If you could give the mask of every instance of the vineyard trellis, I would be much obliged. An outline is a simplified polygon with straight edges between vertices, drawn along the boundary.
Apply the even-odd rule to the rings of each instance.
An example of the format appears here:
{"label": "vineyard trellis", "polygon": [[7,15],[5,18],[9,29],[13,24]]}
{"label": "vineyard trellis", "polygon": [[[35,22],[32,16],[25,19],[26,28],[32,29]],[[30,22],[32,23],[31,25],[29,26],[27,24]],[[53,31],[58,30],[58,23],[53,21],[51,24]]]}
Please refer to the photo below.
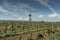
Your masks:
{"label": "vineyard trellis", "polygon": [[[4,30],[4,34],[3,35],[5,35],[4,37],[4,40],[6,40],[6,35],[8,34],[8,35],[10,35],[10,40],[12,40],[13,34],[22,34],[26,32],[30,32],[31,35],[30,36],[30,39],[32,37],[32,33],[31,32],[33,32],[37,30],[37,31],[41,29],[49,29],[52,28],[53,31],[53,28],[54,28],[55,24],[56,26],[59,26],[59,23],[55,23],[53,22],[52,24],[51,22],[33,22],[33,21],[29,22],[28,21],[25,22],[24,20],[23,22],[20,21],[20,22],[18,21],[17,23],[16,21],[7,21],[7,22],[3,21],[0,23],[1,26],[0,28],[2,27],[2,25],[5,26],[5,29],[3,29]],[[21,40],[22,37],[20,36],[20,40]],[[2,36],[1,34],[0,35]],[[14,33],[14,32],[16,32]],[[11,26],[12,25],[12,26]],[[51,25],[52,25],[52,26]],[[2,30],[2,29],[1,30]],[[1,32],[0,33],[1,33]],[[39,33],[39,32],[38,32]]]}

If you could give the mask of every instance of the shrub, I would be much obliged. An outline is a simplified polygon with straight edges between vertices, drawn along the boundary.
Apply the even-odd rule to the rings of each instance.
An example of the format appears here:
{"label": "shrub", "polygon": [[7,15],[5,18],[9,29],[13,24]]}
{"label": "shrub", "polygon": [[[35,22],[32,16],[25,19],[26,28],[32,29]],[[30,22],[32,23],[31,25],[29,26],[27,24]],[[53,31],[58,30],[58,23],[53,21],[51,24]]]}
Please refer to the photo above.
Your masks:
{"label": "shrub", "polygon": [[38,39],[40,39],[44,37],[42,34],[38,33],[37,38]]}

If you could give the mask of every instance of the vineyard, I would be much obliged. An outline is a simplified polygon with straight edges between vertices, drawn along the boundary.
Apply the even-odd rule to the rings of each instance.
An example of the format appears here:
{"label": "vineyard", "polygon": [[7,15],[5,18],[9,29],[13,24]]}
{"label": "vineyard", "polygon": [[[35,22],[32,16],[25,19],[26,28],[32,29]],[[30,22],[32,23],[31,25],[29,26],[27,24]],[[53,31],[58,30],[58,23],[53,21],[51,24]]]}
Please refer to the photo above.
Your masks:
{"label": "vineyard", "polygon": [[[43,22],[43,21],[42,22],[38,22],[38,21],[35,22],[35,21],[31,21],[29,22],[29,21],[0,21],[0,38],[1,40],[10,40],[11,39],[11,40],[17,40],[17,39],[14,39],[13,38],[11,39],[11,37],[15,37],[15,38],[18,38],[18,40],[25,40],[26,38],[27,37],[27,40],[39,40],[40,38],[41,40],[55,40],[56,39],[56,40],[60,40],[59,37],[60,37],[60,34],[59,33],[60,33],[60,22]],[[36,37],[35,36],[36,35]],[[5,38],[5,37],[7,37]],[[24,37],[22,38],[22,37]],[[27,35],[27,36],[26,36]],[[16,37],[15,36],[16,36]],[[34,37],[35,37],[35,38]],[[6,38],[7,38],[7,39]],[[10,38],[10,39],[9,38]],[[24,38],[24,39],[23,39]]]}

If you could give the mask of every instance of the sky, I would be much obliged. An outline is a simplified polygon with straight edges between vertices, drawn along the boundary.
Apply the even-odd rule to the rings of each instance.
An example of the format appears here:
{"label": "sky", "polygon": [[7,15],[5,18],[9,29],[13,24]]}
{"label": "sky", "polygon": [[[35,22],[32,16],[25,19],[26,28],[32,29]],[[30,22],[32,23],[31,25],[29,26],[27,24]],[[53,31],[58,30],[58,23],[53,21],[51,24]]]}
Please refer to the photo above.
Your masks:
{"label": "sky", "polygon": [[29,20],[29,14],[33,15],[31,17],[33,22],[34,21],[53,21],[51,22],[55,21],[53,22],[60,21],[60,0],[0,0],[0,20],[14,20],[27,21]]}

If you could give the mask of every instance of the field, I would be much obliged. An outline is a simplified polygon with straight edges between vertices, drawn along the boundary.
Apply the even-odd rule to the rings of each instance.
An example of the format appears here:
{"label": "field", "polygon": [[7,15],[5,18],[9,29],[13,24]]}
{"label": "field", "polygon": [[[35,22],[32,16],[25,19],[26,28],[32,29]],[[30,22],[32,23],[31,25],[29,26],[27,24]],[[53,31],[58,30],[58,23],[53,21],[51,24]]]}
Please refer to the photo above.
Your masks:
{"label": "field", "polygon": [[[60,40],[59,37],[60,33],[59,35],[60,31],[60,22],[48,22],[40,21],[42,22],[34,21],[30,21],[32,22],[26,21],[1,21],[0,19],[0,36],[1,40],[5,40],[4,38],[6,37],[6,40],[7,40],[11,37],[12,37],[12,40],[17,40],[17,39],[20,40],[28,39],[29,40],[40,40],[38,39],[45,40]],[[39,35],[41,36],[38,36]],[[36,36],[36,37],[35,38],[35,36]],[[21,37],[22,37],[22,38],[21,39]],[[14,38],[15,38],[16,39],[14,39]]]}

